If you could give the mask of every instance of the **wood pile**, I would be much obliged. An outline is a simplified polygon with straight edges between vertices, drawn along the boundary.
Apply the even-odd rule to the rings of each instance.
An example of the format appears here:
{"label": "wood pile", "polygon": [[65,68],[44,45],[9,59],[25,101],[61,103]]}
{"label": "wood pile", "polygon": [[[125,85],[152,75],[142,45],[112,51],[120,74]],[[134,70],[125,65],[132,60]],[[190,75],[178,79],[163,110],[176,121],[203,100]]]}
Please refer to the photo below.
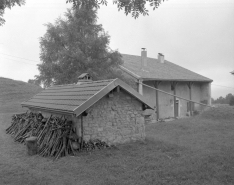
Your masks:
{"label": "wood pile", "polygon": [[59,117],[51,115],[49,118],[44,118],[42,114],[38,113],[26,113],[20,114],[16,114],[12,116],[12,123],[10,127],[6,129],[6,133],[12,135],[16,142],[25,143],[26,138],[28,138],[32,136],[37,137],[38,154],[44,157],[52,157],[56,159],[64,156],[71,155],[76,155],[80,151],[87,151],[109,147],[106,143],[99,140],[95,140],[87,142],[83,142],[82,139],[77,136],[72,124],[72,121],[68,121],[64,116]]}

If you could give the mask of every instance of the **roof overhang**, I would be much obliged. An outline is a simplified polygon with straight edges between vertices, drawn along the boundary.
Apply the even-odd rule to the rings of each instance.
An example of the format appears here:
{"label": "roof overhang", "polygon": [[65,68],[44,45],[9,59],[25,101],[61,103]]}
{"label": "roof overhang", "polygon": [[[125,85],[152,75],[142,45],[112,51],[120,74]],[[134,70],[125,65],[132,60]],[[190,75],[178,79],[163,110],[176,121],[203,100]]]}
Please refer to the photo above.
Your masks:
{"label": "roof overhang", "polygon": [[59,114],[67,115],[71,116],[69,115],[74,115],[74,112],[72,111],[68,111],[56,109],[51,109],[43,107],[35,106],[25,105],[22,103],[21,102],[22,107],[26,107],[26,108],[38,110],[45,111],[50,113]]}
{"label": "roof overhang", "polygon": [[210,79],[206,81],[204,80],[189,79],[166,79],[152,78],[142,78],[143,81],[160,81],[173,82],[171,81],[176,82],[209,82],[209,83],[214,81]]}

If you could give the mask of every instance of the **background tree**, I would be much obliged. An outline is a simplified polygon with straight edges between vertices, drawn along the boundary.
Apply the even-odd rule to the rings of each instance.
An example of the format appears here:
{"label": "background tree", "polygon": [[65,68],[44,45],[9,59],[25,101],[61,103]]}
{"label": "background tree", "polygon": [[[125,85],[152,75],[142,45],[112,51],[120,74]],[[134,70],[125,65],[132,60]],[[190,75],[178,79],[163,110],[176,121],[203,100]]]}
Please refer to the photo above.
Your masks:
{"label": "background tree", "polygon": [[[148,15],[148,9],[146,8],[148,5],[154,9],[152,10],[154,10],[159,7],[159,5],[165,0],[113,0],[113,4],[116,4],[119,11],[124,9],[124,11],[126,15],[131,14],[134,18],[138,18],[140,14],[145,15],[143,16]],[[66,0],[67,3],[73,3],[73,7],[79,6],[86,3],[86,0]],[[99,5],[103,5],[103,4],[107,5],[107,0],[91,0],[97,5],[95,6],[99,7]]]}
{"label": "background tree", "polygon": [[232,98],[230,100],[229,104],[230,106],[234,106],[234,96],[232,96]]}
{"label": "background tree", "polygon": [[20,6],[25,4],[25,0],[0,0],[0,26],[2,26],[5,22],[4,18],[3,17],[6,7],[7,8],[11,9],[13,6],[18,5]]}
{"label": "background tree", "polygon": [[215,104],[225,104],[234,105],[234,94],[233,96],[230,92],[229,94],[227,94],[225,98],[221,96],[222,97],[220,97],[215,100],[213,98],[212,102]]}
{"label": "background tree", "polygon": [[69,9],[65,15],[65,19],[59,18],[56,20],[55,24],[48,23],[46,34],[40,38],[40,58],[42,62],[38,67],[40,74],[36,77],[36,81],[46,86],[50,86],[52,84],[61,84],[76,83],[77,81],[77,77],[82,73],[87,72],[96,80],[116,77],[121,76],[121,73],[116,70],[122,62],[121,56],[118,51],[113,51],[108,47],[110,38],[99,23],[97,25],[97,8],[95,2],[86,0],[87,2],[79,5],[74,9],[70,10]]}
{"label": "background tree", "polygon": [[39,82],[34,79],[30,79],[29,78],[28,83],[33,84],[39,86],[40,86]]}

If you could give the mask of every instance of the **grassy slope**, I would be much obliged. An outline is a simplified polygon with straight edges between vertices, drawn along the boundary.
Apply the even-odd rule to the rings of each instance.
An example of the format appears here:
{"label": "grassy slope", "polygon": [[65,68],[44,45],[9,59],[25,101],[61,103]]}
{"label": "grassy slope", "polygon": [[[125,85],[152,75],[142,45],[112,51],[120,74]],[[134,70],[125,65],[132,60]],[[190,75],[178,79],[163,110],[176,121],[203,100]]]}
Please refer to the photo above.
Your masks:
{"label": "grassy slope", "polygon": [[6,112],[17,111],[22,111],[20,104],[21,102],[26,100],[30,98],[34,95],[42,90],[42,88],[38,86],[32,85],[34,84],[29,84],[21,81],[17,81],[5,78],[0,77],[0,113]]}
{"label": "grassy slope", "polygon": [[[0,113],[0,184],[79,184],[94,184],[101,185],[105,184],[112,185],[133,185],[137,184],[144,185],[156,184],[175,185],[182,184],[186,185],[209,184],[213,185],[228,184],[234,184],[234,131],[234,109],[229,107],[221,107],[217,109],[211,109],[202,115],[192,118],[178,120],[166,123],[159,123],[146,126],[147,140],[143,142],[130,143],[125,145],[121,145],[116,148],[88,153],[82,154],[75,157],[66,157],[54,162],[50,159],[37,156],[27,156],[25,146],[14,142],[10,136],[5,134],[5,130],[10,124],[10,120],[12,113]],[[13,101],[11,111],[14,112],[20,111],[17,107],[18,101]],[[23,99],[28,97],[21,97]]]}

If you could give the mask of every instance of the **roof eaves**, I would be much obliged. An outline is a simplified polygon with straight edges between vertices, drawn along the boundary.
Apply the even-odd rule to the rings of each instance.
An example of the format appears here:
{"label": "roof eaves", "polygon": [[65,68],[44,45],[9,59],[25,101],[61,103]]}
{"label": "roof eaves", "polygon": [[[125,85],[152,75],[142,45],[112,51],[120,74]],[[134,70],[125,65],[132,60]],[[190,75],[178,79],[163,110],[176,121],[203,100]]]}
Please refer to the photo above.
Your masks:
{"label": "roof eaves", "polygon": [[22,103],[22,105],[21,103],[22,107],[33,108],[34,109],[43,110],[47,112],[58,114],[72,115],[75,113],[73,111],[69,111],[57,109],[52,109],[43,107],[37,106],[26,105]]}
{"label": "roof eaves", "polygon": [[155,80],[160,81],[173,81],[188,82],[213,82],[213,80],[207,78],[207,80],[192,79],[168,79],[154,78],[142,78],[143,81],[151,81]]}
{"label": "roof eaves", "polygon": [[108,93],[116,87],[114,83],[114,82],[116,79],[113,80],[109,82],[111,83],[108,84],[100,90],[97,92],[82,104],[78,106],[78,107],[73,110],[76,115],[77,116],[78,116],[94,104],[98,101]]}

